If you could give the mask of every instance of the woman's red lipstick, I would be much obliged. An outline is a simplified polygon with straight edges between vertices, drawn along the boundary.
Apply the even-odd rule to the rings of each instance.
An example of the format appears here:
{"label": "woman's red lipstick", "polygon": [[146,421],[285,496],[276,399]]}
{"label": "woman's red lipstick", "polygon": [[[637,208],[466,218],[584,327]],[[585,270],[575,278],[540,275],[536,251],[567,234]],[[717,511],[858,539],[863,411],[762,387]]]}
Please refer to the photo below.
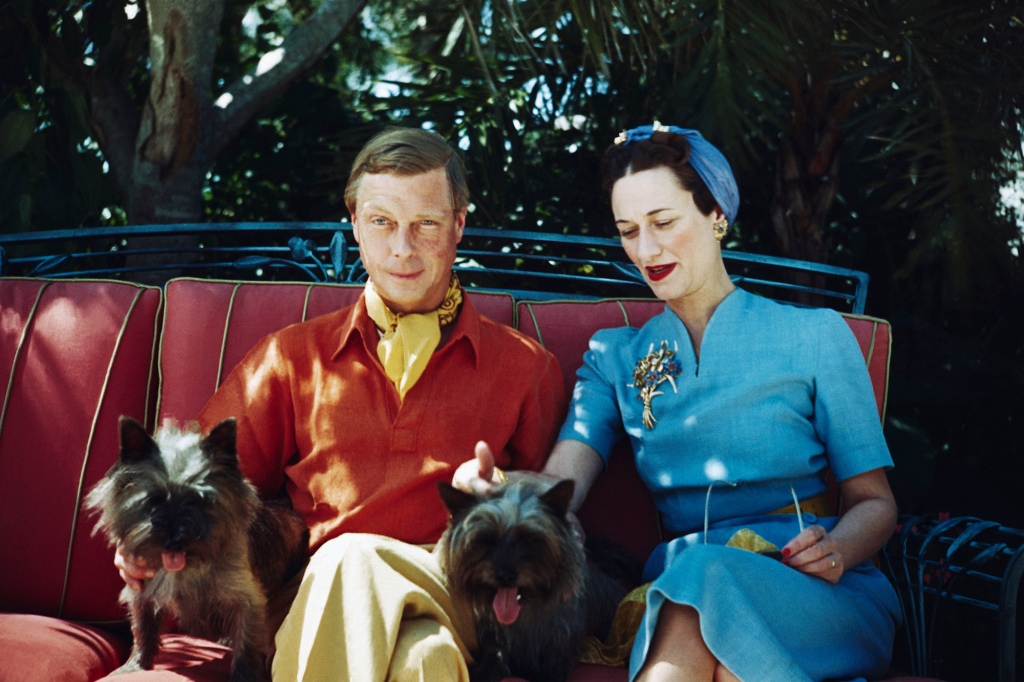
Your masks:
{"label": "woman's red lipstick", "polygon": [[672,264],[657,266],[649,266],[645,268],[647,272],[649,280],[655,282],[665,278],[674,270],[676,264]]}

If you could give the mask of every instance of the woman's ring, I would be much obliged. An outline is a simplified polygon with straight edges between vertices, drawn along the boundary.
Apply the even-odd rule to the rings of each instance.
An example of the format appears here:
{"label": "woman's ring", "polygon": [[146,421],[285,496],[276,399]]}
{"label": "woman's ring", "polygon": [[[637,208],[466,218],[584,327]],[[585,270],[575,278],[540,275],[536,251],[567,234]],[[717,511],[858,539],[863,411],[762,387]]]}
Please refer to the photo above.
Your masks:
{"label": "woman's ring", "polygon": [[833,553],[831,553],[827,556],[830,560],[831,564],[831,568],[835,568],[836,566],[836,561],[835,557]]}

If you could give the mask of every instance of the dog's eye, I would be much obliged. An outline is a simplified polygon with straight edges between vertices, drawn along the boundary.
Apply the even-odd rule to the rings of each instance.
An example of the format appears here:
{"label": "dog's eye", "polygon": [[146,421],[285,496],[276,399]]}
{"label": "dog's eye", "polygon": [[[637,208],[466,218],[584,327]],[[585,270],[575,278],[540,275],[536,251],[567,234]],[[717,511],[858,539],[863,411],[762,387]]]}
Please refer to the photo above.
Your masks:
{"label": "dog's eye", "polygon": [[532,532],[519,532],[514,535],[514,543],[524,550],[531,552],[543,551],[547,545],[545,539],[536,533]]}
{"label": "dog's eye", "polygon": [[496,545],[498,541],[499,535],[492,530],[482,530],[471,535],[470,540],[473,544],[483,547],[492,547]]}

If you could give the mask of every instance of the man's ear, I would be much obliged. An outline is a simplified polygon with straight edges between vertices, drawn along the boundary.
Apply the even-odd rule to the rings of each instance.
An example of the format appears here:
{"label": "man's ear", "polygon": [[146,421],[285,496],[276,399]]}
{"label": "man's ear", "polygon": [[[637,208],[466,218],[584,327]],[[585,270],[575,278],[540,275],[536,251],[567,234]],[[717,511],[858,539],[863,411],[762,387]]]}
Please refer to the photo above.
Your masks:
{"label": "man's ear", "polygon": [[467,212],[467,208],[463,208],[455,210],[455,225],[456,243],[461,242],[466,222]]}
{"label": "man's ear", "polygon": [[358,245],[360,241],[359,237],[360,227],[355,210],[351,214],[352,235],[354,239]]}

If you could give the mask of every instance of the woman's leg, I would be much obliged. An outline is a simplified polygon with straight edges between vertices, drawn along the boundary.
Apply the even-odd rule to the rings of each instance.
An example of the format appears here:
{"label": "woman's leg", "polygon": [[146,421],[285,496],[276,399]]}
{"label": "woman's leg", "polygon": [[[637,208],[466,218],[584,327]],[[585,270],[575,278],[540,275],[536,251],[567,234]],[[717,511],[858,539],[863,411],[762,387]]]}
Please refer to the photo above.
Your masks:
{"label": "woman's leg", "polygon": [[635,679],[639,682],[654,682],[662,680],[677,680],[712,681],[717,662],[705,644],[700,632],[698,612],[691,607],[665,602],[660,610],[654,636],[645,663]]}

